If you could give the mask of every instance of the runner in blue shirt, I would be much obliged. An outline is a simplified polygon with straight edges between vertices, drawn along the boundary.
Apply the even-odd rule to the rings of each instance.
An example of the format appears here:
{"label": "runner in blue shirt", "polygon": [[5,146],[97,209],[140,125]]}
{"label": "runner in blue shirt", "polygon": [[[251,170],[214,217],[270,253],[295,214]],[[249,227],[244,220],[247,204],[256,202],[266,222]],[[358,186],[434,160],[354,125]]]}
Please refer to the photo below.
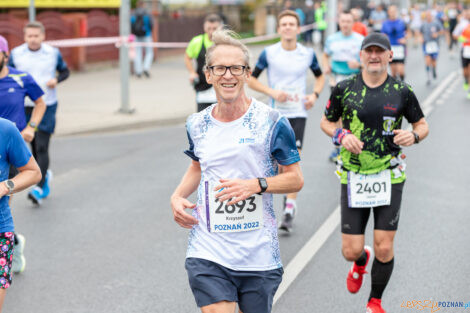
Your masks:
{"label": "runner in blue shirt", "polygon": [[[12,122],[0,117],[0,158],[0,312],[1,312],[7,288],[10,286],[12,279],[12,270],[13,250],[18,248],[14,244],[15,238],[13,221],[9,204],[9,199],[11,194],[21,191],[38,182],[41,178],[40,170],[36,162],[29,151],[19,131]],[[9,168],[12,166],[16,167],[20,173],[9,180]]]}
{"label": "runner in blue shirt", "polygon": [[[34,80],[29,74],[7,66],[9,55],[8,44],[4,37],[0,36],[0,96],[2,100],[0,104],[0,116],[13,122],[21,133],[25,141],[30,142],[34,139],[35,132],[44,114],[46,107],[45,103],[42,97],[44,93]],[[35,103],[35,105],[30,122],[27,124],[24,108],[24,102],[26,96],[30,97]]]}
{"label": "runner in blue shirt", "polygon": [[[43,116],[46,109],[46,106],[42,98],[43,92],[30,75],[7,66],[8,58],[8,42],[0,35],[0,97],[2,100],[0,103],[0,117],[4,118],[13,122],[21,133],[23,139],[27,142],[31,142],[34,138],[36,133],[35,131]],[[23,255],[24,243],[24,237],[20,234],[15,234],[15,249],[12,272],[22,272],[25,267],[25,260]],[[35,105],[31,119],[27,125],[24,107],[25,96],[28,96],[35,101]],[[14,177],[17,173],[16,167],[12,166],[9,171],[10,178]]]}
{"label": "runner in blue shirt", "polygon": [[398,18],[398,11],[396,5],[391,5],[388,10],[389,19],[384,22],[382,26],[382,33],[386,34],[388,37],[392,46],[392,52],[393,58],[390,64],[391,74],[393,78],[398,78],[404,82],[405,74],[406,44],[406,35],[407,27],[404,21]]}

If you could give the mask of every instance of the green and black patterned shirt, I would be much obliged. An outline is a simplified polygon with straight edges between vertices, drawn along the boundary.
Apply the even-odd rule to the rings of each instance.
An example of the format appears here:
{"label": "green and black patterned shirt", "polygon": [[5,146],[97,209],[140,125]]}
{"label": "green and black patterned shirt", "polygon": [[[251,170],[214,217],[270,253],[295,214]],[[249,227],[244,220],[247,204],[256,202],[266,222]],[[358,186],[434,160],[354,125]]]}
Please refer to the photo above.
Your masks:
{"label": "green and black patterned shirt", "polygon": [[[424,116],[417,99],[411,87],[405,83],[388,76],[385,82],[380,86],[373,88],[368,87],[364,82],[360,73],[348,79],[339,82],[332,92],[325,110],[325,116],[329,121],[335,122],[342,118],[343,128],[348,129],[358,138],[365,143],[362,152],[358,155],[351,153],[343,147],[340,154],[344,169],[365,174],[372,174],[377,173],[390,167],[390,161],[393,156],[397,156],[400,152],[400,146],[393,143],[393,130],[401,128],[403,116],[410,123],[418,122]],[[399,180],[403,182],[406,178],[404,174]],[[394,180],[392,175],[392,184],[399,181]]]}

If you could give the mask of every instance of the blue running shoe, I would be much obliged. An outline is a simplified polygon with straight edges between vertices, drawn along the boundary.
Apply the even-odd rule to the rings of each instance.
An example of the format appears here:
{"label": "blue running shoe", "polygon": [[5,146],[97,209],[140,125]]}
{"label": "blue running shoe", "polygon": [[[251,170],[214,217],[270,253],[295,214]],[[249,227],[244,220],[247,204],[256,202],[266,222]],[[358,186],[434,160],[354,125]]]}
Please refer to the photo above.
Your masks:
{"label": "blue running shoe", "polygon": [[46,175],[45,182],[42,189],[42,193],[41,197],[42,199],[47,197],[50,193],[50,185],[49,185],[52,180],[53,176],[52,171],[48,169]]}
{"label": "blue running shoe", "polygon": [[42,200],[42,195],[43,191],[40,187],[36,186],[33,190],[28,193],[28,197],[34,204],[39,205],[41,204]]}

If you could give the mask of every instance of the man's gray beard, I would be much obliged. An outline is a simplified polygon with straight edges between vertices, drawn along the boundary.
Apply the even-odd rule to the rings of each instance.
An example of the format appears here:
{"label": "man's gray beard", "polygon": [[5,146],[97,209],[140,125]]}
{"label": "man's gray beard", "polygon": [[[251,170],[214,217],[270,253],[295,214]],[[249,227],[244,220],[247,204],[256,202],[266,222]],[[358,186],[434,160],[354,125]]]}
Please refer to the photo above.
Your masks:
{"label": "man's gray beard", "polygon": [[388,69],[385,68],[385,69],[382,68],[381,70],[377,70],[371,71],[366,68],[367,73],[373,75],[381,74]]}

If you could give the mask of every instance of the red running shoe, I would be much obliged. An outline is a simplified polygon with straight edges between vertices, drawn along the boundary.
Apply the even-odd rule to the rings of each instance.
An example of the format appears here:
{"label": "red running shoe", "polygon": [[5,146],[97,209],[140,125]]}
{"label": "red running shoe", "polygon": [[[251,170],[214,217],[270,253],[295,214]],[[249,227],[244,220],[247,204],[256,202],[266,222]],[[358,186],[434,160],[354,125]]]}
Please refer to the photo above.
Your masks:
{"label": "red running shoe", "polygon": [[348,271],[347,282],[347,288],[350,293],[357,293],[360,289],[362,285],[363,280],[363,276],[366,272],[367,274],[366,267],[369,261],[371,254],[371,249],[369,246],[365,246],[364,251],[366,252],[367,256],[366,264],[363,266],[359,266],[354,262],[349,272]]}
{"label": "red running shoe", "polygon": [[386,311],[382,308],[381,303],[381,299],[373,298],[371,298],[367,305],[366,313],[386,313]]}

